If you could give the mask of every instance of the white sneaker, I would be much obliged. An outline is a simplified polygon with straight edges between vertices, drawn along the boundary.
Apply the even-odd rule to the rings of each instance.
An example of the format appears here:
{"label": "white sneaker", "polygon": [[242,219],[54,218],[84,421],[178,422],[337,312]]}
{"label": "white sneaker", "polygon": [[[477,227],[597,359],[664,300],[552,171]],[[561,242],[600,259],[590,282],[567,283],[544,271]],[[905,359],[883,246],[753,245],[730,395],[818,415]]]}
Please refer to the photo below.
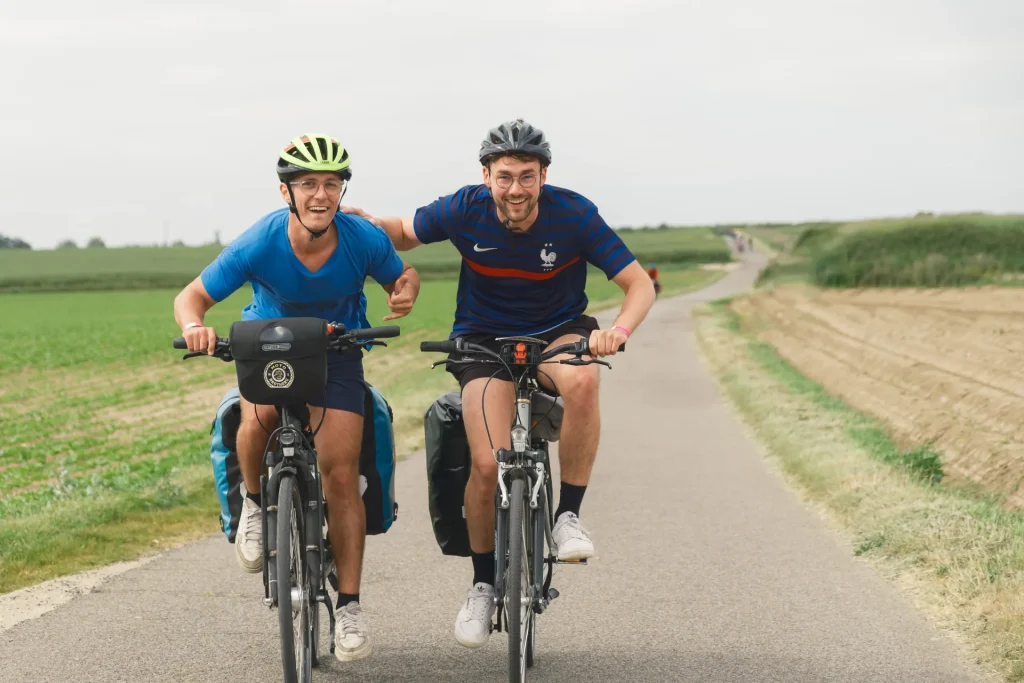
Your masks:
{"label": "white sneaker", "polygon": [[457,641],[464,646],[470,648],[478,648],[485,645],[490,635],[493,616],[496,610],[496,605],[494,601],[494,587],[484,583],[477,583],[468,593],[466,601],[460,609],[455,624],[455,636]]}
{"label": "white sneaker", "polygon": [[587,559],[594,557],[595,551],[593,543],[577,515],[571,512],[564,512],[558,518],[552,532],[552,540],[556,548],[556,556],[559,561],[575,561]]}
{"label": "white sneaker", "polygon": [[258,573],[262,572],[263,553],[262,540],[262,519],[260,506],[246,496],[243,490],[243,505],[235,539],[236,557],[239,564],[245,572]]}
{"label": "white sneaker", "polygon": [[353,601],[339,609],[336,614],[337,618],[335,636],[335,654],[337,659],[344,662],[360,660],[369,656],[372,648],[369,639],[369,631],[366,625],[366,620],[359,603]]}

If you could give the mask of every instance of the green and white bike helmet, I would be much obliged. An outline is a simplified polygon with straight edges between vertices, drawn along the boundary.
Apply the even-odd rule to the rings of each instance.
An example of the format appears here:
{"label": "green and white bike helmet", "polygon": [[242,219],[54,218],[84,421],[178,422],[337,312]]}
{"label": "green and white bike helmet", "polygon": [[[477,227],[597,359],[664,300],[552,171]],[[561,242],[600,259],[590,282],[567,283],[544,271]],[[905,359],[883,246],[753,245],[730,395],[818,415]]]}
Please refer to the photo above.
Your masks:
{"label": "green and white bike helmet", "polygon": [[280,152],[276,168],[278,176],[284,183],[297,175],[310,172],[329,172],[334,173],[344,180],[349,180],[352,176],[349,153],[340,142],[332,137],[324,135],[306,135],[294,139]]}
{"label": "green and white bike helmet", "polygon": [[[276,166],[276,171],[280,181],[286,184],[290,200],[290,211],[298,217],[298,212],[292,187],[290,181],[301,174],[313,172],[326,172],[333,173],[343,180],[344,185],[339,201],[339,205],[347,189],[348,182],[352,176],[350,155],[341,143],[333,137],[322,135],[304,135],[294,139],[280,152]],[[314,231],[298,220],[311,234],[313,239],[323,236],[328,230]]]}

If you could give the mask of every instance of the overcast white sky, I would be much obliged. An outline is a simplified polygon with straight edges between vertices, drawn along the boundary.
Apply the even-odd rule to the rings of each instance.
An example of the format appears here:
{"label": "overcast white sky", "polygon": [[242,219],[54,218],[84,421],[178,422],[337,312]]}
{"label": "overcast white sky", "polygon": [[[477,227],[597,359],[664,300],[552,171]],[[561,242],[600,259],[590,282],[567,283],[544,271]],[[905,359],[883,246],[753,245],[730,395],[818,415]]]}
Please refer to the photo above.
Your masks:
{"label": "overcast white sky", "polygon": [[111,245],[180,239],[195,244],[209,241],[217,229],[225,243],[282,203],[272,168],[280,148],[296,135],[317,131],[339,137],[353,155],[354,179],[344,201],[380,214],[404,214],[481,177],[475,151],[489,127],[520,116],[545,130],[554,149],[549,181],[592,198],[610,225],[839,219],[933,211],[1024,211],[1024,8],[1022,0],[711,0],[557,0],[512,2],[444,1],[153,2],[55,0],[44,3],[5,3],[0,13],[0,78],[4,116],[0,134],[0,233],[25,239],[38,249],[98,235]]}

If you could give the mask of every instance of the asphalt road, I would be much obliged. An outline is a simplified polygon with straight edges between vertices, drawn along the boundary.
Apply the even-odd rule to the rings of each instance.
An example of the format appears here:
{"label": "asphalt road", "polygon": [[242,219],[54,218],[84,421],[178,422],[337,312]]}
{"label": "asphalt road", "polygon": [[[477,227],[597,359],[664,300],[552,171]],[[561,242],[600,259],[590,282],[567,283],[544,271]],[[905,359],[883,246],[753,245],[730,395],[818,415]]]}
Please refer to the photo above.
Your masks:
{"label": "asphalt road", "polygon": [[[580,516],[593,534],[599,557],[586,567],[558,567],[554,583],[562,595],[539,620],[537,662],[529,677],[536,681],[852,682],[949,683],[983,680],[959,663],[952,644],[918,615],[901,595],[849,552],[814,513],[804,507],[762,460],[723,402],[696,354],[689,311],[693,303],[739,291],[752,283],[761,258],[755,254],[743,267],[704,291],[658,303],[644,325],[602,378],[602,447]],[[261,605],[262,580],[237,568],[232,548],[219,533],[167,553],[42,616],[0,633],[0,681],[169,681],[274,681],[280,679],[277,615]],[[454,642],[453,621],[473,574],[469,559],[442,557],[429,527],[423,454],[416,454],[398,466],[400,520],[386,536],[369,538],[362,600],[371,622],[374,653],[367,661],[343,664],[326,654],[313,680],[357,682],[506,681],[506,634],[494,634],[485,649],[470,651]]]}

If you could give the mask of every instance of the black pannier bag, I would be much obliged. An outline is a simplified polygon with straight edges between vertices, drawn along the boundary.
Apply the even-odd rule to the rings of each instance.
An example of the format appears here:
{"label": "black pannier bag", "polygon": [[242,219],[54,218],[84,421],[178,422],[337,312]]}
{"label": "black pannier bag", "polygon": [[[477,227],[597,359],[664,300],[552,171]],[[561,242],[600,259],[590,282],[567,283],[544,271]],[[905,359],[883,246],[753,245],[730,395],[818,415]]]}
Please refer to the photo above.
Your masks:
{"label": "black pannier bag", "polygon": [[[424,416],[426,463],[428,486],[428,506],[435,539],[444,555],[468,557],[471,553],[464,507],[464,495],[471,468],[471,455],[462,415],[461,392],[453,391],[441,396],[429,407]],[[562,400],[541,392],[534,392],[532,403],[532,437],[553,442],[559,439],[564,405]]]}
{"label": "black pannier bag", "polygon": [[428,506],[435,538],[444,555],[467,557],[471,555],[467,528],[464,512],[464,492],[470,474],[471,456],[462,416],[461,392],[453,391],[440,396],[426,411],[424,419],[426,460],[428,484]]}
{"label": "black pannier bag", "polygon": [[302,404],[323,399],[326,390],[328,341],[327,322],[319,318],[297,317],[262,320],[238,321],[232,324],[230,332],[230,349],[235,362],[240,395],[249,402],[262,405]]}

